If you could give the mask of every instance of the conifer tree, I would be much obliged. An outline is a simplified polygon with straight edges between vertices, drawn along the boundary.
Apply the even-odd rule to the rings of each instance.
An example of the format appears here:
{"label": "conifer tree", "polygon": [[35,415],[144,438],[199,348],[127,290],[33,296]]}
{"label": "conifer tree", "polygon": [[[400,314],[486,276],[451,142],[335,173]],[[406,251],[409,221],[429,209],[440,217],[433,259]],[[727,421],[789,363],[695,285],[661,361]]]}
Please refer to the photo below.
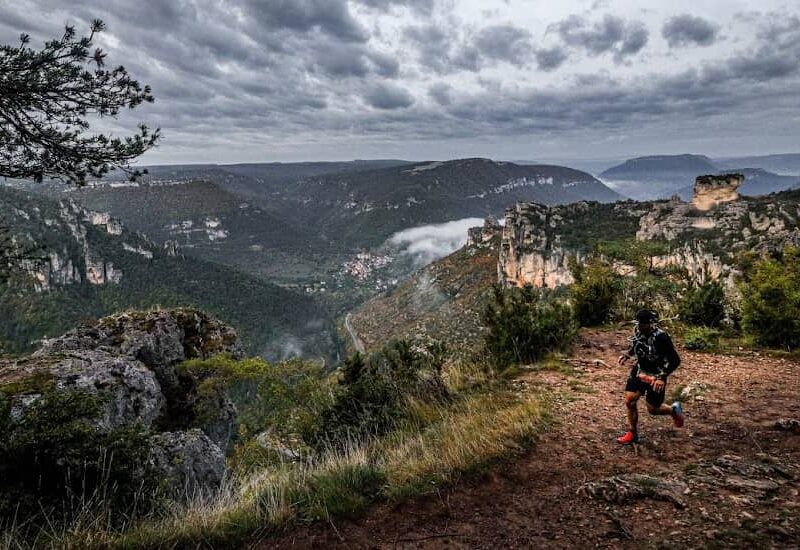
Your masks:
{"label": "conifer tree", "polygon": [[130,170],[130,162],[155,145],[159,139],[159,129],[151,131],[146,124],[140,124],[136,134],[120,138],[90,131],[89,117],[115,117],[123,109],[132,109],[144,103],[153,101],[150,87],[142,85],[130,76],[124,66],[106,69],[106,54],[99,48],[92,49],[96,35],[106,29],[103,22],[95,19],[87,36],[78,37],[74,27],[68,25],[60,38],[47,42],[41,50],[30,48],[30,35],[21,35],[19,45],[0,45],[0,176],[41,181],[46,178],[56,178],[72,184],[85,184],[87,177],[100,177],[113,168],[122,169],[132,177],[139,175],[140,171]]}

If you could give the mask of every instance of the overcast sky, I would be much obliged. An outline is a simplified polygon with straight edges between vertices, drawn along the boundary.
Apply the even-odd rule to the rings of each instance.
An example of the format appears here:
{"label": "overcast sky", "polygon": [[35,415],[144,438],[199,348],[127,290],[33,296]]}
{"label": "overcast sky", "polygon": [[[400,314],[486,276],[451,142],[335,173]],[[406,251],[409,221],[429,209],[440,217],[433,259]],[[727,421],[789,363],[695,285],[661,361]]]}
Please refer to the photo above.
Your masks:
{"label": "overcast sky", "polygon": [[145,163],[323,160],[368,158],[443,159],[472,156],[538,160],[612,158],[647,154],[695,152],[717,156],[800,151],[800,2],[767,0],[279,0],[0,0],[0,41],[11,44],[22,31],[30,34],[38,47],[69,23],[83,31],[94,17],[104,19],[109,29],[98,39],[112,65],[122,64],[139,80],[152,86],[156,100],[113,123],[115,131],[142,121],[163,128],[163,143],[143,158]]}

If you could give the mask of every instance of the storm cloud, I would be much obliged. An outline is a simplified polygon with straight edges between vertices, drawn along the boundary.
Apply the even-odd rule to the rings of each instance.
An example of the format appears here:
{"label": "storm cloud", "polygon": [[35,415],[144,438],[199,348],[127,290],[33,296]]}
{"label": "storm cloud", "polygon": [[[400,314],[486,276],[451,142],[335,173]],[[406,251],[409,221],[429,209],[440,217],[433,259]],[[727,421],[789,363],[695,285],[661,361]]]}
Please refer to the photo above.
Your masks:
{"label": "storm cloud", "polygon": [[365,96],[365,98],[368,104],[378,109],[390,110],[410,107],[414,103],[414,99],[407,90],[391,84],[385,83],[377,86],[370,90]]}
{"label": "storm cloud", "polygon": [[[726,14],[722,0],[707,11],[680,15],[653,0],[645,9],[629,10],[623,0],[608,0],[585,12],[583,2],[568,0],[532,13],[521,0],[499,2],[488,9],[485,2],[430,0],[203,0],[131,2],[124,0],[85,0],[75,7],[59,0],[20,0],[0,6],[0,42],[15,43],[20,32],[30,32],[35,47],[59,34],[67,22],[85,31],[94,17],[103,18],[109,29],[97,40],[111,65],[122,64],[139,80],[152,86],[157,101],[118,118],[98,121],[96,127],[123,135],[141,121],[163,128],[163,144],[144,158],[151,163],[395,157],[428,159],[464,156],[531,158],[581,151],[582,155],[656,152],[695,145],[704,152],[748,152],[753,143],[779,150],[795,148],[800,111],[796,99],[800,91],[800,7],[788,12],[779,0],[763,0],[758,12]],[[739,37],[735,42],[721,39],[722,29]],[[651,40],[651,33],[660,31],[665,40]]]}
{"label": "storm cloud", "polygon": [[381,10],[386,11],[392,8],[402,7],[406,7],[423,14],[429,14],[432,12],[434,5],[434,0],[357,0],[360,4]]}
{"label": "storm cloud", "polygon": [[669,18],[664,24],[662,30],[662,35],[665,39],[671,48],[695,45],[704,46],[708,46],[714,43],[717,38],[719,30],[718,26],[700,17],[693,16],[689,14],[685,14]]}
{"label": "storm cloud", "polygon": [[426,24],[407,27],[404,32],[405,36],[417,50],[420,64],[441,74],[447,74],[460,71],[479,72],[485,68],[494,66],[500,63],[507,63],[513,66],[522,67],[528,64],[533,56],[533,47],[531,43],[531,34],[526,30],[511,24],[487,26],[476,31],[453,28],[440,28],[434,25]]}
{"label": "storm cloud", "polygon": [[568,54],[564,48],[558,46],[547,49],[541,49],[537,50],[535,56],[537,63],[539,69],[545,71],[551,71],[560,67],[568,58]]}
{"label": "storm cloud", "polygon": [[556,24],[553,27],[558,33],[565,44],[583,49],[592,56],[612,52],[616,62],[622,62],[628,57],[639,53],[647,44],[649,37],[649,32],[641,21],[628,21],[616,16],[606,15],[599,21],[591,22],[584,17],[578,15],[574,15]]}

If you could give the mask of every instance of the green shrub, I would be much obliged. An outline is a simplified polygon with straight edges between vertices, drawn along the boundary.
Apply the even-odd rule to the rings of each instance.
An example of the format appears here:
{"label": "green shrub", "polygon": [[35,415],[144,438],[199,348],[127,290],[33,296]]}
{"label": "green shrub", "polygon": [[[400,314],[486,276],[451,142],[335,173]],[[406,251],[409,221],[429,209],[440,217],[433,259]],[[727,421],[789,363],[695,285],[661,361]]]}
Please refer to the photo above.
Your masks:
{"label": "green shrub", "polygon": [[714,329],[703,327],[695,327],[689,329],[684,336],[684,344],[687,350],[702,351],[717,350],[719,346],[720,332]]}
{"label": "green shrub", "polygon": [[787,247],[777,258],[766,258],[754,263],[742,286],[743,301],[742,308],[742,324],[745,331],[753,335],[759,344],[767,346],[776,346],[792,349],[800,347],[800,248]]}
{"label": "green shrub", "polygon": [[146,432],[136,427],[119,428],[105,432],[97,429],[92,422],[101,410],[103,397],[86,392],[49,390],[28,408],[22,422],[10,416],[10,399],[0,390],[0,510],[0,524],[16,518],[25,518],[26,523],[42,514],[53,522],[68,521],[74,514],[86,512],[85,506],[100,508],[92,511],[104,514],[112,524],[131,517],[133,512],[146,513],[158,504],[158,481],[149,475],[142,460],[148,449]]}
{"label": "green shrub", "polygon": [[616,241],[603,241],[598,243],[597,250],[602,256],[612,261],[619,261],[634,267],[639,276],[647,274],[660,274],[653,264],[656,257],[669,253],[669,245],[664,241],[650,240],[642,241],[634,238]]}
{"label": "green shrub", "polygon": [[488,329],[485,339],[485,347],[498,368],[505,368],[516,363],[528,363],[537,361],[549,352],[563,350],[569,347],[577,333],[577,328],[572,308],[562,300],[547,297],[544,292],[530,286],[504,289],[497,284],[493,290],[493,297],[483,314],[483,323]]}
{"label": "green shrub", "polygon": [[624,283],[619,302],[615,307],[616,320],[629,320],[634,318],[637,311],[646,305],[648,309],[657,310],[663,319],[674,315],[676,298],[680,285],[674,281],[667,278],[650,274],[638,274],[634,277],[625,277]]}
{"label": "green shrub", "polygon": [[575,281],[571,288],[571,294],[577,320],[581,326],[596,326],[610,321],[613,315],[613,309],[622,289],[622,280],[609,263],[597,257],[590,259],[586,264],[572,263],[571,270]]}
{"label": "green shrub", "polygon": [[725,316],[725,307],[726,301],[723,286],[718,282],[709,282],[704,284],[690,287],[686,294],[678,303],[678,314],[683,321],[692,325],[717,328],[721,326]]}
{"label": "green shrub", "polygon": [[366,358],[358,353],[347,359],[341,368],[341,375],[333,403],[321,414],[320,429],[306,441],[317,447],[331,446],[338,447],[371,435],[378,435],[386,433],[395,427],[398,421],[406,417],[408,412],[407,405],[410,398],[426,401],[441,401],[448,398],[448,392],[441,375],[446,351],[441,345],[419,346],[403,340],[393,342]]}
{"label": "green shrub", "polygon": [[387,477],[378,467],[368,464],[352,464],[344,463],[334,465],[328,469],[315,473],[292,499],[297,507],[301,518],[309,520],[328,520],[332,518],[354,518],[379,496]]}
{"label": "green shrub", "polygon": [[302,437],[317,430],[320,414],[331,402],[331,393],[326,374],[319,366],[305,361],[293,360],[273,365],[260,358],[235,360],[225,355],[220,355],[204,360],[189,360],[178,366],[178,374],[191,374],[198,382],[198,401],[194,406],[200,414],[196,421],[201,424],[217,414],[219,409],[219,396],[224,393],[233,401],[237,408],[239,422],[238,437],[244,443],[261,432],[269,431],[279,438]]}

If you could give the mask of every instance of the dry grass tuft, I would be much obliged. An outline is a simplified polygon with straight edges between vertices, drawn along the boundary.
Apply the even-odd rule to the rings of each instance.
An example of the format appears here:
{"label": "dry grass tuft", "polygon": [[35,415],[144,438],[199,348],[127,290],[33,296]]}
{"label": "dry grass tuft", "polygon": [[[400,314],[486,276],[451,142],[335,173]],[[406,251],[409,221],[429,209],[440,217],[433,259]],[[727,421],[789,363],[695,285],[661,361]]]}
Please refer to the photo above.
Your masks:
{"label": "dry grass tuft", "polygon": [[[493,373],[472,362],[461,362],[447,366],[443,374],[451,396],[441,402],[407,399],[408,418],[398,429],[386,435],[328,450],[305,462],[277,464],[229,481],[214,498],[194,499],[190,504],[172,509],[166,517],[139,523],[122,531],[114,531],[86,515],[80,523],[42,536],[34,542],[35,547],[90,548],[238,547],[253,539],[261,537],[292,522],[321,521],[357,516],[374,500],[397,500],[428,492],[444,484],[451,484],[464,474],[483,468],[495,461],[525,447],[549,419],[549,402],[542,393],[513,391],[513,385],[493,377]],[[0,547],[17,550],[23,546],[14,542],[14,531],[1,534]]]}
{"label": "dry grass tuft", "polygon": [[453,408],[440,411],[440,420],[418,430],[403,430],[393,435],[391,446],[386,449],[382,461],[387,474],[386,496],[393,499],[402,498],[429,491],[435,487],[453,482],[462,474],[484,467],[492,462],[524,447],[548,420],[547,407],[540,395],[532,394],[518,396],[507,392],[494,392],[470,397]]}

